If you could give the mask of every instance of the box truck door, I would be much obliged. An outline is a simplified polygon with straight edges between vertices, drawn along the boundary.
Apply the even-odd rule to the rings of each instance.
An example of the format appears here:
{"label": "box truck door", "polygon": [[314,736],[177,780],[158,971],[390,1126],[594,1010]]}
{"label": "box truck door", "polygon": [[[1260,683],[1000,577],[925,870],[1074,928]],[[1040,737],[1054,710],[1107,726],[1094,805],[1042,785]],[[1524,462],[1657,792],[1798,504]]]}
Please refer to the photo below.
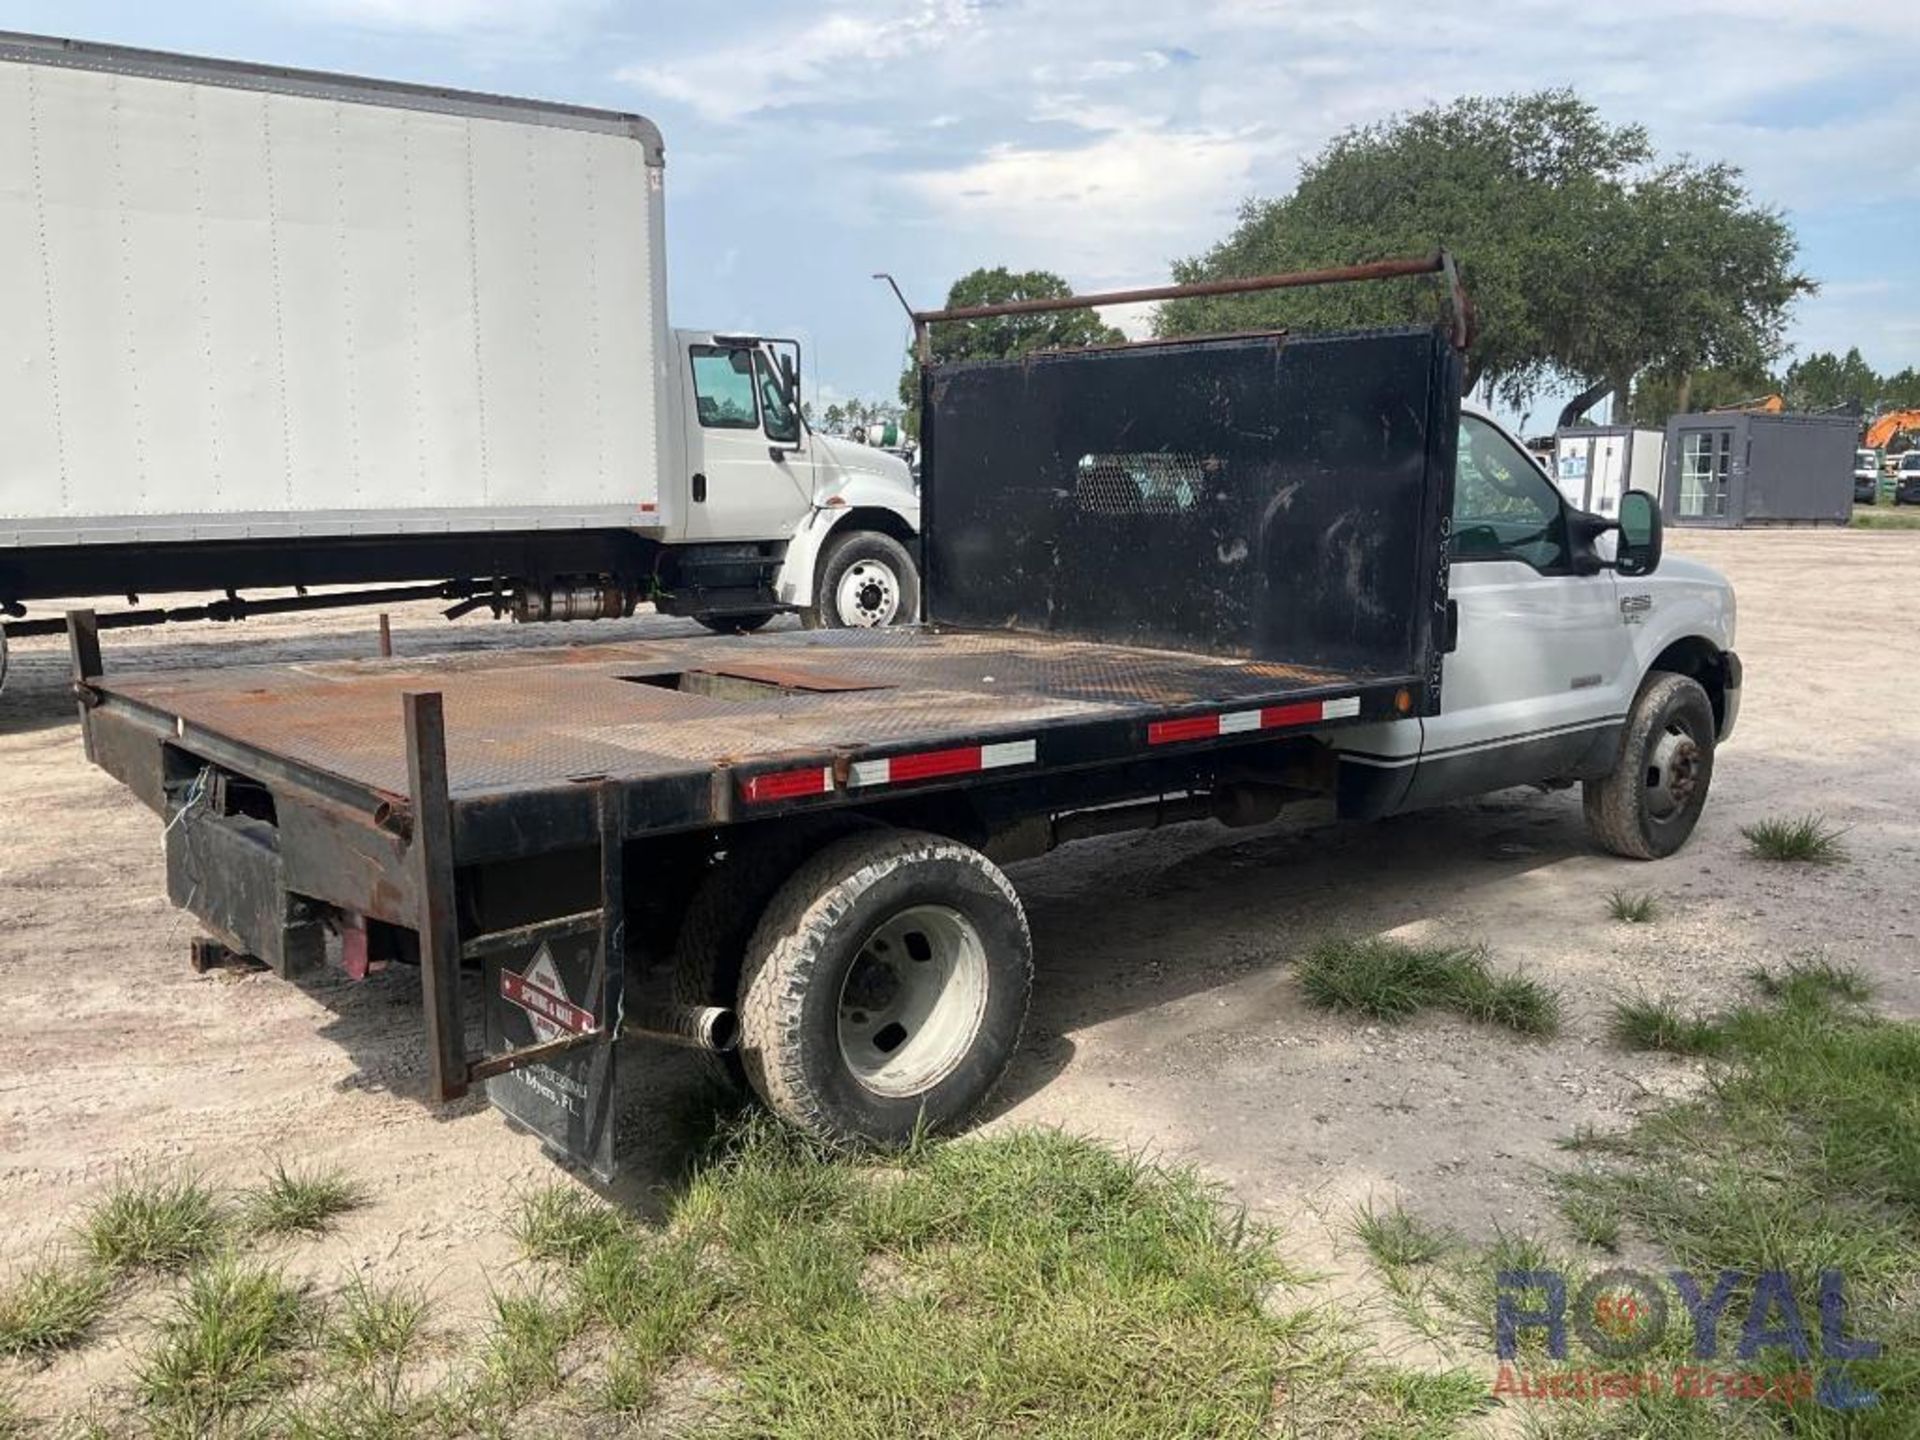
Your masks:
{"label": "box truck door", "polygon": [[1593,454],[1593,439],[1588,436],[1562,436],[1557,440],[1555,481],[1558,488],[1569,503],[1579,508],[1586,508]]}
{"label": "box truck door", "polygon": [[1626,473],[1628,436],[1611,435],[1597,438],[1594,445],[1594,459],[1584,508],[1593,513],[1610,517],[1616,515]]}
{"label": "box truck door", "polygon": [[814,478],[805,433],[759,345],[713,342],[688,345],[690,415],[687,420],[689,479],[685,534],[689,540],[763,540],[787,537],[811,508]]}

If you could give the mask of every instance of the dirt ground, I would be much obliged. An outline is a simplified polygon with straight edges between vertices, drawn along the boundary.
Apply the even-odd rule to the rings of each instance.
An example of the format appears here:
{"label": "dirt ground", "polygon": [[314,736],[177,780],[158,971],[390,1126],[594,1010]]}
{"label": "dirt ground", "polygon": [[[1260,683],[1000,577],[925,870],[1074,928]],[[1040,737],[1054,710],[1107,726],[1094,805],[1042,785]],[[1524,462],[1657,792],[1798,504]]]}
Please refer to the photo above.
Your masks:
{"label": "dirt ground", "polygon": [[[1073,847],[1011,871],[1030,912],[1040,966],[1029,1037],[990,1125],[1057,1124],[1202,1167],[1286,1231],[1288,1253],[1337,1273],[1358,1264],[1345,1224],[1355,1202],[1393,1199],[1472,1234],[1557,1226],[1539,1171],[1575,1126],[1618,1127],[1650,1099],[1693,1083],[1693,1062],[1617,1052],[1605,1037],[1609,1003],[1645,990],[1711,1006],[1736,999],[1748,969],[1814,951],[1865,970],[1891,1013],[1920,1016],[1920,713],[1907,693],[1920,652],[1920,533],[1799,531],[1669,535],[1669,548],[1722,567],[1738,587],[1746,704],[1699,833],[1679,857],[1643,866],[1598,854],[1584,836],[1577,793],[1514,792],[1374,827],[1236,832],[1203,825]],[[417,990],[408,972],[297,988],[264,974],[193,976],[185,962],[193,924],[166,904],[159,822],[82,756],[65,681],[64,641],[17,643],[0,719],[0,1276],[64,1242],[74,1218],[122,1166],[181,1161],[238,1188],[275,1160],[340,1166],[364,1184],[370,1203],[291,1261],[329,1291],[349,1272],[428,1284],[443,1322],[476,1315],[514,1255],[503,1225],[516,1196],[555,1173],[536,1148],[477,1099],[442,1110],[424,1104]],[[1373,1028],[1307,1010],[1288,963],[1308,941],[1333,931],[1484,940],[1501,968],[1522,968],[1560,988],[1568,1019],[1557,1039],[1538,1043],[1444,1018]],[[355,611],[107,636],[108,667],[119,672],[373,653],[374,615]],[[672,1163],[668,1114],[694,1085],[684,1060],[636,1047],[623,1063],[645,1082],[623,1123],[639,1150],[616,1195],[643,1208]],[[451,625],[422,606],[393,614],[399,651],[562,643],[691,629],[664,619],[530,630],[474,619]],[[45,1368],[0,1364],[27,1408],[53,1414],[124,1378],[131,1338],[110,1326],[106,1338]],[[1738,827],[1766,815],[1809,809],[1848,827],[1849,860],[1831,868],[1773,866],[1745,857]],[[1658,895],[1659,922],[1638,927],[1609,920],[1605,897],[1619,887]]]}

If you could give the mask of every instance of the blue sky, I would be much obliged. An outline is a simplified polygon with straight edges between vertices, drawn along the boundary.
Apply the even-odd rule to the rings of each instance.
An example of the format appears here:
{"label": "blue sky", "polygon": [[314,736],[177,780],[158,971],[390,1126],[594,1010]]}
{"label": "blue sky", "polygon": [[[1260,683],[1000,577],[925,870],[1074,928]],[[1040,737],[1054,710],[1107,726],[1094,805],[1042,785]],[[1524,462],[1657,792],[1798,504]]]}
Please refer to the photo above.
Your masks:
{"label": "blue sky", "polygon": [[[862,0],[808,4],[744,0],[262,0],[221,5],[210,0],[0,0],[0,27],[635,109],[661,124],[668,149],[669,285],[676,322],[801,335],[815,398],[891,394],[905,342],[904,318],[872,272],[891,269],[917,303],[935,303],[955,276],[979,263],[1059,270],[1080,290],[1162,282],[1172,258],[1196,252],[1228,230],[1240,199],[1290,189],[1300,161],[1340,128],[1460,94],[1574,85],[1612,120],[1646,123],[1660,149],[1739,163],[1758,197],[1787,211],[1823,293],[1797,307],[1790,336],[1800,352],[1856,346],[1882,371],[1920,359],[1920,0],[1619,0],[1587,7],[1535,0],[1387,4],[1358,0]],[[1550,400],[1532,405],[1534,429],[1551,421]]]}

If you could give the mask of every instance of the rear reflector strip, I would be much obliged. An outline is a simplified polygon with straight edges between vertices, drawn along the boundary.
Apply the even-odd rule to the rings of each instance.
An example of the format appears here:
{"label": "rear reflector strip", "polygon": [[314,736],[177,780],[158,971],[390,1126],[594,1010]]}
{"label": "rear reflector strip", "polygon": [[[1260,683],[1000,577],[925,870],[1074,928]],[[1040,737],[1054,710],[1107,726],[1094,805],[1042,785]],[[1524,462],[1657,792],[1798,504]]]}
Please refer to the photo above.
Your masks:
{"label": "rear reflector strip", "polygon": [[[848,788],[869,788],[1036,763],[1038,742],[1030,739],[947,749],[853,762],[849,767]],[[832,767],[810,767],[754,777],[744,783],[744,797],[750,803],[828,794],[834,791]]]}
{"label": "rear reflector strip", "polygon": [[1331,720],[1358,716],[1359,697],[1351,696],[1332,700],[1315,701],[1151,722],[1148,727],[1148,742],[1155,745],[1214,738],[1269,729],[1307,726]]}
{"label": "rear reflector strip", "polygon": [[[1037,741],[1030,739],[951,748],[854,761],[847,767],[847,790],[874,788],[1037,763]],[[1348,697],[1170,719],[1149,723],[1147,740],[1153,745],[1200,740],[1272,729],[1309,726],[1359,715],[1359,697]],[[751,777],[741,783],[744,800],[755,803],[835,794],[834,769],[830,766],[810,766]]]}
{"label": "rear reflector strip", "polygon": [[743,783],[744,798],[752,803],[829,794],[833,789],[833,775],[830,767],[810,767],[752,777]]}
{"label": "rear reflector strip", "polygon": [[1025,740],[926,752],[853,763],[848,781],[852,787],[884,785],[1033,763],[1037,760],[1037,741]]}

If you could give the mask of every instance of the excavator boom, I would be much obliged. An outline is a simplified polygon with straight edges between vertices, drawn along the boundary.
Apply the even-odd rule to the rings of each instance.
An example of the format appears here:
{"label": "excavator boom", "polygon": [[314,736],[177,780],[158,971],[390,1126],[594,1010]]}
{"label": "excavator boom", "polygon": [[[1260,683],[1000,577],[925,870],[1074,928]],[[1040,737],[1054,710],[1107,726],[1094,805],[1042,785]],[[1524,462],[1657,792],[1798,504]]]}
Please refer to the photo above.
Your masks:
{"label": "excavator boom", "polygon": [[1780,394],[1774,393],[1711,408],[1710,413],[1754,413],[1777,414],[1784,413],[1786,407],[1784,397]]}
{"label": "excavator boom", "polygon": [[1864,446],[1876,449],[1884,449],[1895,436],[1907,432],[1920,433],[1920,409],[1909,409],[1886,413],[1875,419],[1866,429],[1862,442]]}

